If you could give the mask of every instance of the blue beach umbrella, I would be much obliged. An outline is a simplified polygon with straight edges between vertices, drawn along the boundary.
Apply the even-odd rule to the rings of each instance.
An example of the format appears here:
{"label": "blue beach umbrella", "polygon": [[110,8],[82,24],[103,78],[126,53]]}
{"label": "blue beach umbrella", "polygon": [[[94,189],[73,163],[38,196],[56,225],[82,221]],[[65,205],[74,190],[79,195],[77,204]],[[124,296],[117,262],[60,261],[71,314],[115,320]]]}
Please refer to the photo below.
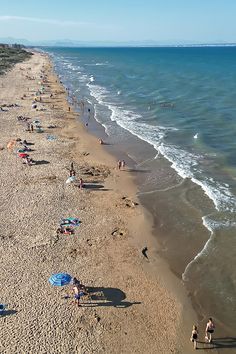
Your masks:
{"label": "blue beach umbrella", "polygon": [[49,279],[50,284],[54,286],[62,286],[67,285],[71,282],[72,278],[69,274],[65,273],[55,273],[57,274],[52,274],[50,278]]}

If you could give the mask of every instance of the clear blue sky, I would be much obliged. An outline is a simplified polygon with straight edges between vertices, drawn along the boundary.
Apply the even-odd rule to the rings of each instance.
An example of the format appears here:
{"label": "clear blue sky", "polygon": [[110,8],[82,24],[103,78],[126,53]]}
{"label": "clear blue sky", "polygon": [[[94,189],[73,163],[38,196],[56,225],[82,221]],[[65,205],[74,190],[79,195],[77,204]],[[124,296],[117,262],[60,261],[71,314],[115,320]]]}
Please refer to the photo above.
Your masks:
{"label": "clear blue sky", "polygon": [[89,41],[109,40],[113,41],[148,40],[177,42],[181,40],[206,42],[217,41],[236,42],[236,0],[107,0],[40,0],[36,1],[30,0],[0,0],[0,37],[8,37],[23,38],[31,40],[66,39]]}

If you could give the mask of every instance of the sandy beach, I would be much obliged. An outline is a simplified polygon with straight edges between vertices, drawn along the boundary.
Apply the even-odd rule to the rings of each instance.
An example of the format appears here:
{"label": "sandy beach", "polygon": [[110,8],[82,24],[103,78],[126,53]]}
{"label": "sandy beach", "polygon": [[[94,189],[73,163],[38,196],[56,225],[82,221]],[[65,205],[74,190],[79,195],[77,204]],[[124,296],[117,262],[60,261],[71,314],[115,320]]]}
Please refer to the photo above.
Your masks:
{"label": "sandy beach", "polygon": [[[166,264],[157,257],[152,261],[152,232],[151,218],[139,203],[136,197],[137,189],[130,174],[116,169],[116,159],[107,152],[79,121],[77,112],[68,109],[67,94],[54,73],[48,57],[36,52],[30,60],[18,64],[9,72],[0,78],[0,104],[16,104],[20,106],[6,108],[0,115],[1,123],[0,138],[1,176],[0,243],[1,283],[0,302],[8,304],[8,310],[5,315],[0,317],[1,332],[0,353],[125,353],[190,353],[193,346],[188,342],[192,326],[197,320],[188,298],[180,282],[169,270]],[[82,307],[75,306],[70,286],[54,287],[48,283],[50,274],[65,272],[80,279],[88,289],[91,296],[82,298]],[[29,155],[37,164],[30,166],[23,164],[16,152],[20,147],[18,142],[12,150],[7,149],[8,142],[18,138],[31,142]],[[77,217],[82,222],[75,230],[75,235],[57,235],[56,231],[62,218]],[[40,133],[27,131],[25,122],[17,120],[18,116],[29,117],[28,121],[39,120],[44,130]],[[85,187],[81,190],[76,184],[65,184],[73,161],[77,177],[84,179]],[[40,77],[43,73],[47,77],[41,97],[42,101],[37,103],[37,110],[31,108],[33,98],[38,89],[42,86]],[[143,246],[148,248],[148,259],[141,253]]]}

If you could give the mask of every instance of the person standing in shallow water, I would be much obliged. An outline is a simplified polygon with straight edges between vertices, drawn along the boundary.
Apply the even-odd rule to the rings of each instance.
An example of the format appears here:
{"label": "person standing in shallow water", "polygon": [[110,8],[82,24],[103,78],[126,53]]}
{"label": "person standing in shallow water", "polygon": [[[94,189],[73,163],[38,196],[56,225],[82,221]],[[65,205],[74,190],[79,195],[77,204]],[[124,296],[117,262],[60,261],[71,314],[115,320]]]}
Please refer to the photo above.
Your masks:
{"label": "person standing in shallow water", "polygon": [[208,322],[207,322],[205,334],[205,338],[210,344],[212,341],[212,335],[214,332],[215,326],[213,322],[212,318],[209,318]]}
{"label": "person standing in shallow water", "polygon": [[194,343],[193,344],[194,349],[197,349],[197,345],[198,333],[197,326],[195,325],[193,325],[192,333],[191,334],[190,341]]}

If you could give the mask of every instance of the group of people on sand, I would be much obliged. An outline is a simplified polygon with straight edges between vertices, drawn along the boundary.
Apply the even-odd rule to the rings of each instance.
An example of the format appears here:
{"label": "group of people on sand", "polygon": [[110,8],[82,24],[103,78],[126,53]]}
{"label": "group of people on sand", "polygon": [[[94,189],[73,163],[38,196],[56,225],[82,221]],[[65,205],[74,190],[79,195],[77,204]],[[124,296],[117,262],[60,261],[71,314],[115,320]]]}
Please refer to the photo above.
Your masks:
{"label": "group of people on sand", "polygon": [[27,156],[23,158],[23,164],[25,164],[29,166],[35,165],[36,163],[33,159],[28,156]]}
{"label": "group of people on sand", "polygon": [[12,140],[7,144],[7,148],[9,152],[13,150],[17,143],[18,144],[19,144],[17,152],[18,153],[18,157],[22,159],[23,163],[23,164],[30,165],[36,164],[36,163],[27,153],[33,150],[28,146],[29,144],[25,139],[23,140],[19,138],[15,139],[17,140]]}
{"label": "group of people on sand", "polygon": [[126,165],[124,160],[118,160],[117,165],[118,170],[125,169],[125,165]]}
{"label": "group of people on sand", "polygon": [[72,235],[76,232],[75,231],[71,226],[67,226],[61,225],[60,226],[57,230],[57,235],[62,234],[68,235]]}
{"label": "group of people on sand", "polygon": [[[215,328],[215,325],[212,318],[209,318],[206,326],[205,333],[205,341],[208,343],[212,343],[212,336],[214,332]],[[191,335],[190,340],[193,344],[194,349],[199,349],[197,348],[198,336],[198,329],[196,325],[193,325],[193,327]]]}
{"label": "group of people on sand", "polygon": [[26,153],[32,151],[31,148],[28,147],[28,142],[25,140],[21,141],[20,143],[22,146],[22,151],[24,151],[26,156],[24,157],[23,158],[23,164],[29,165],[30,166],[36,164],[36,162]]}
{"label": "group of people on sand", "polygon": [[[76,176],[76,172],[75,171],[73,162],[72,162],[70,167],[69,176],[70,177],[74,177]],[[82,189],[84,188],[84,182],[82,178],[80,176],[79,181],[79,188]]]}

